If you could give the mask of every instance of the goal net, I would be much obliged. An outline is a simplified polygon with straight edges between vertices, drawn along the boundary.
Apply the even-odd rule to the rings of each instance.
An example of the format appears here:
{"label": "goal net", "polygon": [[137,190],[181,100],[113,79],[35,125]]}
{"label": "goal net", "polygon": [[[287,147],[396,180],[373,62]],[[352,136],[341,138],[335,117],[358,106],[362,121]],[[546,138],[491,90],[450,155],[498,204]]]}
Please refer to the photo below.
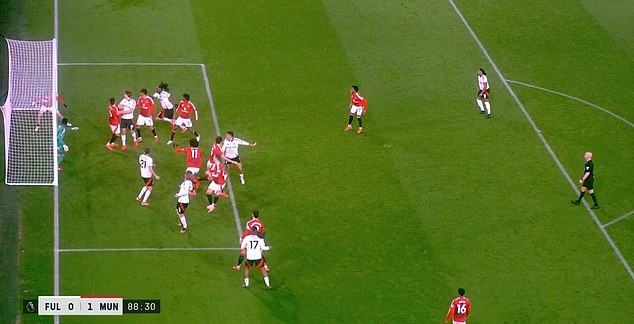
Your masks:
{"label": "goal net", "polygon": [[5,183],[9,185],[57,185],[57,146],[56,142],[57,132],[57,47],[55,39],[48,41],[27,41],[7,39],[9,58],[9,84],[6,102],[2,107],[4,122],[5,160]]}

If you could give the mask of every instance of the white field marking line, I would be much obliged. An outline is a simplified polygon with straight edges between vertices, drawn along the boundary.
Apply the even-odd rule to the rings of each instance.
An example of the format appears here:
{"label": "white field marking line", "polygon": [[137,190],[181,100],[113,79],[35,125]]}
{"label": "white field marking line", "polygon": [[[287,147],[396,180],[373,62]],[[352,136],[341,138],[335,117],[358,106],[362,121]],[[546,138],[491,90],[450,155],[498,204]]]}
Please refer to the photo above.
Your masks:
{"label": "white field marking line", "polygon": [[[59,178],[58,176],[57,183],[54,187],[54,259],[54,296],[59,296],[60,292],[60,268],[59,243],[60,239],[59,204]],[[54,0],[54,37],[56,41],[57,52],[57,57],[59,57],[59,8],[58,0]],[[54,315],[54,324],[60,324],[60,315]],[[57,61],[56,71],[56,75],[59,76],[59,61]],[[59,91],[56,84],[55,88]],[[59,172],[56,169],[55,172]]]}
{"label": "white field marking line", "polygon": [[128,252],[161,251],[228,251],[241,250],[237,247],[191,247],[177,248],[179,247],[171,248],[167,248],[86,248],[64,249],[60,249],[57,251],[61,253],[84,252]]}
{"label": "white field marking line", "polygon": [[[205,84],[207,94],[210,105],[210,109],[216,130],[216,136],[220,136],[220,129],[211,90],[211,85],[209,79],[207,75],[206,64],[200,64]],[[233,189],[231,179],[227,176],[227,186],[229,191],[231,204],[232,206],[235,224],[239,237],[241,237],[243,233],[241,227],[241,223]]]}
{"label": "white field marking line", "polygon": [[629,212],[612,220],[607,223],[603,224],[602,227],[604,228],[622,220],[632,215],[634,215],[634,210],[633,210]]}
{"label": "white field marking line", "polygon": [[119,62],[121,63],[113,62],[68,62],[64,63],[58,63],[58,66],[199,66],[201,63],[172,63],[150,62]]}
{"label": "white field marking line", "polygon": [[569,95],[549,89],[522,82],[519,81],[509,80],[507,78],[506,82],[516,84],[535,89],[558,95],[576,101],[594,108],[606,113],[620,120],[630,126],[634,128],[634,123],[633,123],[626,119],[600,106],[582,99]]}
{"label": "white field marking line", "polygon": [[[577,187],[571,178],[545,138],[522,103],[514,92],[493,60],[459,9],[452,0],[448,0],[455,11],[479,48],[500,78],[503,84],[520,109],[538,137],[542,142],[544,146],[573,190],[578,193]],[[634,281],[634,272],[610,236],[604,228],[596,215],[584,199],[584,206],[589,214],[612,248],[614,252],[621,262],[630,276]]]}

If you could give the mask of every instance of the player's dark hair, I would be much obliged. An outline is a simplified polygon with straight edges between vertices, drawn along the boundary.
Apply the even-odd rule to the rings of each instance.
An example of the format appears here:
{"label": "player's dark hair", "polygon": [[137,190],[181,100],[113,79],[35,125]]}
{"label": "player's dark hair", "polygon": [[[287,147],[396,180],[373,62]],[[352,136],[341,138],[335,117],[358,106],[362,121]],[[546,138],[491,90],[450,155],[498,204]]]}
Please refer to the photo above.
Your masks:
{"label": "player's dark hair", "polygon": [[483,75],[487,75],[487,74],[484,70],[483,68],[479,68],[480,72],[482,72]]}
{"label": "player's dark hair", "polygon": [[143,88],[139,91],[145,95],[147,95],[147,89]]}
{"label": "player's dark hair", "polygon": [[67,118],[63,118],[61,122],[64,126],[65,125],[68,123],[68,119]]}
{"label": "player's dark hair", "polygon": [[222,142],[222,138],[221,136],[217,136],[215,139],[215,143],[218,144],[220,144]]}
{"label": "player's dark hair", "polygon": [[188,102],[190,99],[190,95],[188,94],[183,94],[183,98],[187,100]]}
{"label": "player's dark hair", "polygon": [[259,210],[253,210],[252,215],[254,218],[258,218],[259,216]]}
{"label": "player's dark hair", "polygon": [[352,85],[352,88],[356,91],[354,92],[358,92],[358,86],[354,85]]}
{"label": "player's dark hair", "polygon": [[125,90],[124,94],[125,93],[128,97],[131,97],[132,96],[132,92],[129,90]]}
{"label": "player's dark hair", "polygon": [[113,105],[115,104],[115,99],[116,98],[112,97],[109,99],[110,104]]}
{"label": "player's dark hair", "polygon": [[233,131],[230,130],[226,132],[228,134],[232,136],[233,138],[234,134]]}
{"label": "player's dark hair", "polygon": [[251,228],[251,232],[254,233],[258,233],[258,229],[257,226],[252,226]]}
{"label": "player's dark hair", "polygon": [[458,288],[458,293],[460,296],[464,296],[465,293],[465,289],[463,288]]}
{"label": "player's dark hair", "polygon": [[145,154],[149,154],[150,152],[150,148],[145,148],[144,151]]}
{"label": "player's dark hair", "polygon": [[168,84],[163,82],[162,80],[161,82],[158,86],[161,90],[168,91],[169,91]]}
{"label": "player's dark hair", "polygon": [[190,139],[189,142],[190,146],[193,147],[198,147],[199,143],[196,139]]}

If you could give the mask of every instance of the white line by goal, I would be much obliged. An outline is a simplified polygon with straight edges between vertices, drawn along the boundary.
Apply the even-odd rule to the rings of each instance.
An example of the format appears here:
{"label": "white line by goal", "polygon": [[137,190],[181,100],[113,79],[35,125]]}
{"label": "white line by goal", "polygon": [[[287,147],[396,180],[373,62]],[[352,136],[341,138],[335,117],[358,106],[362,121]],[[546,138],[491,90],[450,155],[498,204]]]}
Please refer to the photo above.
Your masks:
{"label": "white line by goal", "polygon": [[154,248],[147,248],[139,247],[137,248],[85,248],[63,249],[58,250],[59,253],[86,252],[139,252],[150,251],[148,252],[157,251],[236,251],[241,249],[237,247],[176,247]]}

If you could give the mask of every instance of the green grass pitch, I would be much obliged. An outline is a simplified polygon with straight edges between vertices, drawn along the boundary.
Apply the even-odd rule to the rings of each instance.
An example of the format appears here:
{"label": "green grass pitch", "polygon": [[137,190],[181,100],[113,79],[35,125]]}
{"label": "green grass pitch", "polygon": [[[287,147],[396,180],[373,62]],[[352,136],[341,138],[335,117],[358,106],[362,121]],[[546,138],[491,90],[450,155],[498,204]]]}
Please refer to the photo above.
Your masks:
{"label": "green grass pitch", "polygon": [[[237,248],[238,235],[230,201],[224,198],[214,214],[206,214],[204,195],[194,196],[187,214],[191,232],[179,236],[173,196],[181,180],[186,160],[164,143],[169,137],[168,123],[157,122],[160,143],[154,143],[147,128],[140,148],[111,152],[103,148],[111,133],[107,125],[107,98],[120,99],[123,89],[152,88],[161,81],[169,83],[176,97],[187,91],[199,109],[203,151],[207,154],[216,131],[204,76],[209,80],[221,133],[231,129],[238,137],[259,143],[255,148],[241,148],[247,185],[240,185],[234,168],[230,174],[242,228],[252,209],[260,209],[266,227],[272,291],[265,290],[260,274],[252,272],[250,289],[241,289],[242,273],[231,269],[237,250],[119,251],[60,252],[60,295],[121,295],[130,299],[161,299],[161,314],[114,317],[62,317],[62,323],[234,323],[248,321],[268,323],[324,322],[441,323],[458,287],[464,287],[473,304],[469,323],[625,323],[634,315],[630,302],[634,281],[586,209],[569,204],[576,196],[564,174],[576,181],[582,174],[584,151],[595,152],[596,190],[601,208],[595,214],[629,264],[634,265],[634,215],[606,225],[633,210],[634,112],[631,101],[634,67],[634,4],[624,0],[522,1],[454,1],[561,162],[561,171],[448,1],[260,1],[219,1],[197,0],[118,1],[59,1],[59,62],[88,64],[59,66],[59,90],[71,107],[63,112],[81,129],[66,136],[70,147],[59,182],[60,249],[147,248]],[[53,293],[53,189],[20,187],[21,237],[19,244],[18,301]],[[23,39],[53,38],[53,1],[35,0],[21,5]],[[142,207],[133,199],[141,187],[136,160],[143,147],[151,147],[161,179],[156,181],[150,207]],[[369,103],[362,136],[344,132],[350,85],[357,84]],[[476,68],[486,69],[492,88],[493,119],[482,119],[475,104]],[[22,323],[51,323],[53,318],[24,315],[17,309]],[[585,100],[623,118],[627,122],[569,97]],[[177,134],[176,142],[184,146],[189,136]]]}

